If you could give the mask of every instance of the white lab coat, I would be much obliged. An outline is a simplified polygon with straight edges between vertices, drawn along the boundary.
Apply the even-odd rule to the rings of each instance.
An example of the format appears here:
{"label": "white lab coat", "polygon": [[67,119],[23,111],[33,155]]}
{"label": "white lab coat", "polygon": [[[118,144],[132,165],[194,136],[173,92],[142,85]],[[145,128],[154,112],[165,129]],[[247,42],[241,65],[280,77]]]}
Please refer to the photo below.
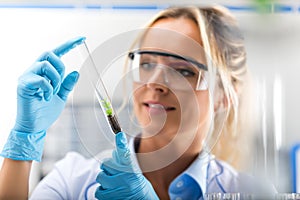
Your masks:
{"label": "white lab coat", "polygon": [[[66,199],[70,200],[95,199],[94,194],[99,185],[96,181],[96,177],[101,170],[99,160],[111,156],[111,150],[102,152],[95,158],[87,159],[77,153],[73,152],[68,153],[65,158],[56,163],[54,169],[40,182],[31,195],[30,199]],[[214,159],[210,156],[206,157],[206,159],[199,158],[194,161],[188,169],[183,172],[183,174],[187,174],[195,180],[194,182],[199,185],[202,191],[202,194],[209,193],[214,193],[218,192],[223,193],[237,192],[244,193],[253,193],[258,194],[265,193],[273,195],[275,192],[274,188],[270,185],[265,184],[261,187],[262,183],[258,185],[255,178],[247,175],[239,173],[226,163]],[[175,183],[180,179],[175,179],[171,184],[178,186],[183,184]],[[179,196],[175,198],[173,194],[171,199],[186,199]],[[131,139],[129,144],[133,151],[133,143]]]}

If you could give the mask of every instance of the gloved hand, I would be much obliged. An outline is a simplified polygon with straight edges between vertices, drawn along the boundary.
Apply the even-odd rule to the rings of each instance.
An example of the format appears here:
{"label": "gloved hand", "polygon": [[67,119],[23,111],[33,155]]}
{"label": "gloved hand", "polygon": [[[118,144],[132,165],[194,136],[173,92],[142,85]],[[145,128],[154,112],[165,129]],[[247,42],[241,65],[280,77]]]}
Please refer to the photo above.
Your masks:
{"label": "gloved hand", "polygon": [[18,81],[17,94],[17,115],[14,128],[11,131],[7,141],[1,154],[1,156],[15,160],[33,160],[40,161],[42,155],[46,131],[58,117],[63,110],[69,93],[73,88],[78,79],[79,75],[76,71],[72,72],[65,77],[64,78],[65,67],[60,57],[79,44],[80,44],[86,39],[83,37],[79,37],[71,40],[58,47],[52,51],[43,53],[32,66],[21,75]]}
{"label": "gloved hand", "polygon": [[97,177],[97,181],[100,185],[97,189],[95,193],[95,197],[102,200],[105,199],[120,199],[124,200],[128,199],[151,200],[155,200],[159,199],[154,190],[151,184],[145,177],[137,167],[136,163],[132,160],[130,151],[128,148],[126,136],[122,131],[116,135],[116,148],[113,152],[113,156],[102,163],[101,168],[103,171],[100,172]]}

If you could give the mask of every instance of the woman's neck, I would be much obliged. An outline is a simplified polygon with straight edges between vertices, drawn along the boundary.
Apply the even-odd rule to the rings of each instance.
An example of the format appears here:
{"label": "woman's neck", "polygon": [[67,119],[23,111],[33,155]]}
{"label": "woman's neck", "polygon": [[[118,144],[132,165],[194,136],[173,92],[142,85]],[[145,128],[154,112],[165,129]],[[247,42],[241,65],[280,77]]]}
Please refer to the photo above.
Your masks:
{"label": "woman's neck", "polygon": [[[159,163],[162,158],[155,158],[150,161],[143,164],[141,162],[140,164],[142,171],[146,168],[146,169],[150,167],[144,167],[145,165],[149,166],[149,163],[152,167],[154,162],[156,164],[155,169],[156,170],[151,171],[147,171],[143,173],[146,178],[150,181],[153,187],[160,199],[169,199],[169,195],[168,192],[169,186],[174,179],[180,174],[186,170],[198,156],[198,154],[194,153],[184,153],[183,155],[166,166],[161,165],[159,169]],[[138,155],[138,160],[140,160],[139,157]]]}
{"label": "woman's neck", "polygon": [[191,164],[196,158],[201,150],[201,146],[198,139],[192,138],[195,140],[189,141],[182,141],[182,138],[175,139],[173,140],[162,135],[158,137],[144,138],[140,139],[138,148],[136,148],[137,156],[138,161],[142,171],[145,176],[152,184],[154,188],[158,194],[160,193],[162,197],[168,194],[168,188],[171,182],[181,173],[188,168]]}

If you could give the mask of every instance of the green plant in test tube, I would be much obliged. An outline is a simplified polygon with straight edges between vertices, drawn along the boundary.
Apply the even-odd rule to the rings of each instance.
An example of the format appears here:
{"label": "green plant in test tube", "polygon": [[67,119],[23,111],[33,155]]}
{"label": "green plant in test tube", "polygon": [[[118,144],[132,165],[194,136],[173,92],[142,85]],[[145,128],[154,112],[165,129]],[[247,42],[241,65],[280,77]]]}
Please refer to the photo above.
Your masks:
{"label": "green plant in test tube", "polygon": [[112,116],[113,114],[112,106],[111,105],[109,101],[105,99],[104,99],[100,101],[102,102],[101,103],[105,110],[107,116]]}

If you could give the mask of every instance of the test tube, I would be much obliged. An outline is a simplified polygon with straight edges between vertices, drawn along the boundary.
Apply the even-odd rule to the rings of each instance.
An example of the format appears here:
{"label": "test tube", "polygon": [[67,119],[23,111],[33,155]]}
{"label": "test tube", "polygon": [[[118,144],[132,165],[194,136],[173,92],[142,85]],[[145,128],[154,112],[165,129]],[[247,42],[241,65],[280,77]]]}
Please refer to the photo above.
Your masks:
{"label": "test tube", "polygon": [[275,199],[278,200],[300,200],[300,194],[298,193],[279,193],[275,195]]}
{"label": "test tube", "polygon": [[83,56],[87,57],[84,63],[84,64],[87,69],[87,74],[90,81],[94,89],[97,99],[98,102],[102,110],[111,129],[113,133],[117,134],[117,133],[121,131],[121,128],[117,119],[117,117],[112,106],[112,104],[106,88],[95,63],[87,45],[85,40],[81,46],[81,47],[82,54],[88,54]]}
{"label": "test tube", "polygon": [[223,200],[240,200],[240,193],[224,193],[223,196]]}
{"label": "test tube", "polygon": [[204,196],[204,200],[222,200],[222,194],[220,193],[206,193]]}

